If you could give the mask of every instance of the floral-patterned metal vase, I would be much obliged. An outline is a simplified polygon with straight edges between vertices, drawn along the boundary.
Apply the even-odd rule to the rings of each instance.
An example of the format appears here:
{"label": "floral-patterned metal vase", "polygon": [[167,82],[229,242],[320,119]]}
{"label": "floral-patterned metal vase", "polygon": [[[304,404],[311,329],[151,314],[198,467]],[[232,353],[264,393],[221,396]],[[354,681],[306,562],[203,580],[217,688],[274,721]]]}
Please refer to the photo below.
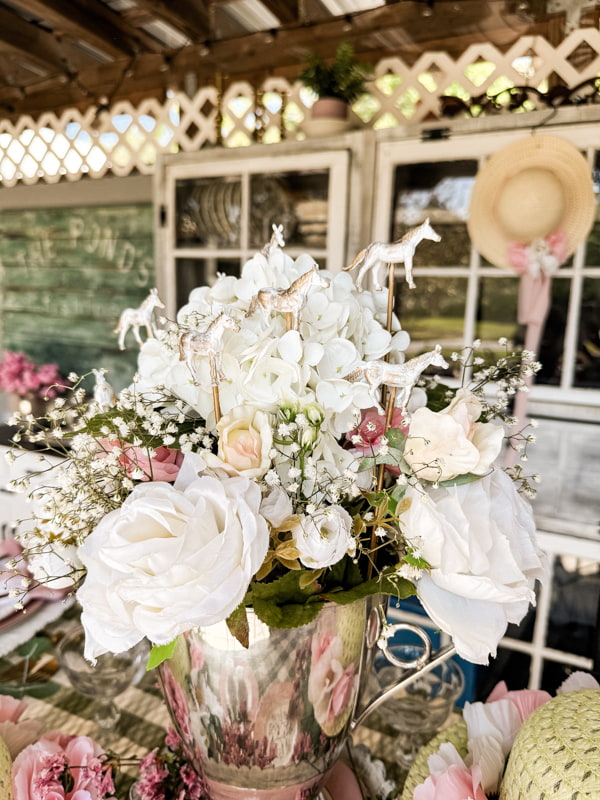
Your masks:
{"label": "floral-patterned metal vase", "polygon": [[314,622],[295,629],[269,628],[249,610],[250,644],[246,650],[229,632],[225,624],[195,629],[179,637],[174,655],[159,667],[163,692],[174,723],[198,772],[203,776],[210,800],[307,800],[318,797],[354,723],[359,701],[362,674],[381,632],[381,613],[372,597],[346,605],[326,604]]}

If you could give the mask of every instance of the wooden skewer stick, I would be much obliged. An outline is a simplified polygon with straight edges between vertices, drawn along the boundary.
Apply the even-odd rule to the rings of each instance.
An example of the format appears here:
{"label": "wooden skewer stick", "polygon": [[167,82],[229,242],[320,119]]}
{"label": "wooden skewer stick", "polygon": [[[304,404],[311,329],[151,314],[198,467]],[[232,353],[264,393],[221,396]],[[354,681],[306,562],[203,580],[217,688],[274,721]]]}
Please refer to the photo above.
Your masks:
{"label": "wooden skewer stick", "polygon": [[[392,326],[394,298],[395,266],[393,263],[388,263],[388,290],[387,313],[386,328],[391,335]],[[382,406],[386,408],[385,433],[391,428],[396,394],[396,387],[390,387],[390,392],[386,402],[387,388],[384,383],[381,388],[381,400]],[[368,578],[370,578],[377,563],[377,552],[376,548],[377,540],[375,529],[373,526],[370,541],[370,549],[374,559],[369,563]],[[382,491],[385,474],[385,464],[378,465],[377,482],[377,491]],[[389,361],[389,352],[384,358]]]}

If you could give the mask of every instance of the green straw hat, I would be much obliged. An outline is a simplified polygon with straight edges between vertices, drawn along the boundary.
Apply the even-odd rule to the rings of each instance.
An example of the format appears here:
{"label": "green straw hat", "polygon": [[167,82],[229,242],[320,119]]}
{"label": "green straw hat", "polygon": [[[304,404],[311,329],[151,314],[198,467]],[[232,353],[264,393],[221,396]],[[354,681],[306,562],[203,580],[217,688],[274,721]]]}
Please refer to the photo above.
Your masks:
{"label": "green straw hat", "polygon": [[400,800],[413,800],[414,789],[426,780],[430,773],[427,762],[429,757],[435,753],[443,743],[452,743],[463,759],[467,754],[467,741],[468,737],[466,724],[462,720],[443,729],[426,745],[420,749],[407,775]]}
{"label": "green straw hat", "polygon": [[591,689],[571,692],[557,696],[540,707],[526,719],[517,735],[511,751],[500,791],[500,800],[600,800],[600,690]]}

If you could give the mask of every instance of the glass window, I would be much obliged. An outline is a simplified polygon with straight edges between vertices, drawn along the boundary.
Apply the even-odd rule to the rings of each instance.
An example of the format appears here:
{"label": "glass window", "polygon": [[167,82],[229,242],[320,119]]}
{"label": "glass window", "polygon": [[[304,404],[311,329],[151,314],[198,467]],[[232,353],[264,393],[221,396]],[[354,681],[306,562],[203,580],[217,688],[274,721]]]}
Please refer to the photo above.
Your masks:
{"label": "glass window", "polygon": [[583,285],[575,368],[574,385],[578,387],[600,389],[600,279],[594,278],[587,278],[583,280]]}
{"label": "glass window", "polygon": [[177,180],[175,190],[175,214],[176,224],[175,233],[176,247],[201,246],[215,248],[234,248],[240,246],[242,185],[239,176]]}
{"label": "glass window", "polygon": [[176,258],[176,281],[177,293],[176,300],[178,309],[187,302],[190,292],[197,287],[214,284],[218,273],[229,275],[239,276],[240,270],[240,258],[210,257],[203,258]]}
{"label": "glass window", "polygon": [[284,238],[288,247],[300,246],[313,249],[326,248],[327,241],[329,170],[299,171],[282,172],[265,175],[252,175],[250,181],[250,243],[252,248],[259,249],[271,238],[272,224],[284,224]]}
{"label": "glass window", "polygon": [[437,344],[441,344],[445,352],[461,349],[463,341],[464,320],[467,286],[467,278],[454,278],[419,276],[416,290],[411,290],[403,279],[403,272],[396,277],[395,311],[400,320],[403,329],[407,330],[411,337],[410,354],[431,349]]}
{"label": "glass window", "polygon": [[424,240],[415,251],[414,266],[468,266],[470,257],[470,242],[466,227],[469,201],[474,178],[477,171],[477,161],[457,161],[450,162],[405,164],[396,166],[394,174],[394,195],[391,225],[391,237],[393,241],[401,238],[409,229],[418,225],[427,217],[443,239],[440,244]]}

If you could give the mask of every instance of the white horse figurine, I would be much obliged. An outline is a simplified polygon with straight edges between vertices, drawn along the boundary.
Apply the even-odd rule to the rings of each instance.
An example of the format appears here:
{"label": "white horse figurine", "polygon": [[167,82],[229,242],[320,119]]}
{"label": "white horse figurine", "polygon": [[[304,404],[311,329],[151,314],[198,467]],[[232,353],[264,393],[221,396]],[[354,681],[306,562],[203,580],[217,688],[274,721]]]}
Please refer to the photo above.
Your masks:
{"label": "white horse figurine", "polygon": [[380,292],[382,288],[378,276],[379,268],[385,264],[404,264],[406,280],[411,289],[415,288],[412,274],[414,253],[418,244],[425,238],[439,243],[441,238],[430,225],[429,217],[419,226],[410,230],[400,239],[392,243],[374,242],[369,245],[357,255],[353,262],[343,269],[347,271],[359,266],[359,270],[356,281],[356,285],[359,291],[363,291],[363,281],[366,274],[369,270],[373,270],[374,288]]}
{"label": "white horse figurine", "polygon": [[234,319],[223,311],[209,324],[207,329],[203,332],[192,330],[184,332],[179,338],[179,353],[180,361],[185,361],[192,376],[194,385],[199,385],[198,376],[196,370],[195,357],[200,356],[206,356],[209,360],[212,387],[218,386],[219,382],[225,378],[222,368],[222,337],[225,330],[239,331],[240,327]]}
{"label": "white horse figurine", "polygon": [[286,330],[299,330],[299,316],[307,301],[308,289],[312,286],[318,286],[324,288],[329,287],[329,281],[320,275],[318,266],[315,262],[313,267],[293,282],[288,289],[279,290],[272,288],[262,288],[252,299],[245,316],[251,316],[259,307],[268,312],[277,311],[286,313]]}
{"label": "white horse figurine", "polygon": [[116,394],[112,386],[108,382],[105,377],[106,369],[93,369],[92,371],[95,377],[95,385],[93,393],[93,399],[94,403],[100,412],[106,412],[116,404]]}
{"label": "white horse figurine", "polygon": [[158,295],[158,289],[150,289],[148,296],[138,308],[127,308],[122,311],[119,319],[119,323],[112,333],[119,333],[119,350],[125,350],[125,337],[129,328],[133,328],[133,334],[137,343],[142,347],[142,340],[140,336],[140,327],[143,325],[146,329],[146,334],[150,340],[156,336],[152,314],[155,308],[164,308],[165,305]]}
{"label": "white horse figurine", "polygon": [[429,366],[434,366],[447,369],[448,365],[441,353],[441,347],[438,343],[433,350],[422,354],[409,360],[402,364],[393,364],[382,360],[366,362],[345,377],[345,379],[354,382],[363,381],[368,384],[370,393],[378,407],[382,410],[377,394],[379,387],[383,384],[389,387],[401,390],[396,399],[396,406],[406,409],[413,388],[416,384],[422,372]]}
{"label": "white horse figurine", "polygon": [[135,339],[140,347],[142,342],[139,331],[140,326],[145,326],[148,338],[154,338],[156,334],[153,323],[153,312],[155,308],[163,308],[165,307],[158,295],[158,289],[152,288],[148,296],[138,308],[126,308],[121,314],[118,324],[113,333],[119,333],[119,350],[126,350],[124,342],[128,329],[132,326]]}
{"label": "white horse figurine", "polygon": [[283,224],[277,225],[273,223],[272,226],[272,233],[270,241],[264,246],[261,252],[267,259],[272,251],[273,250],[278,248],[282,249],[285,245],[285,241],[283,237]]}

